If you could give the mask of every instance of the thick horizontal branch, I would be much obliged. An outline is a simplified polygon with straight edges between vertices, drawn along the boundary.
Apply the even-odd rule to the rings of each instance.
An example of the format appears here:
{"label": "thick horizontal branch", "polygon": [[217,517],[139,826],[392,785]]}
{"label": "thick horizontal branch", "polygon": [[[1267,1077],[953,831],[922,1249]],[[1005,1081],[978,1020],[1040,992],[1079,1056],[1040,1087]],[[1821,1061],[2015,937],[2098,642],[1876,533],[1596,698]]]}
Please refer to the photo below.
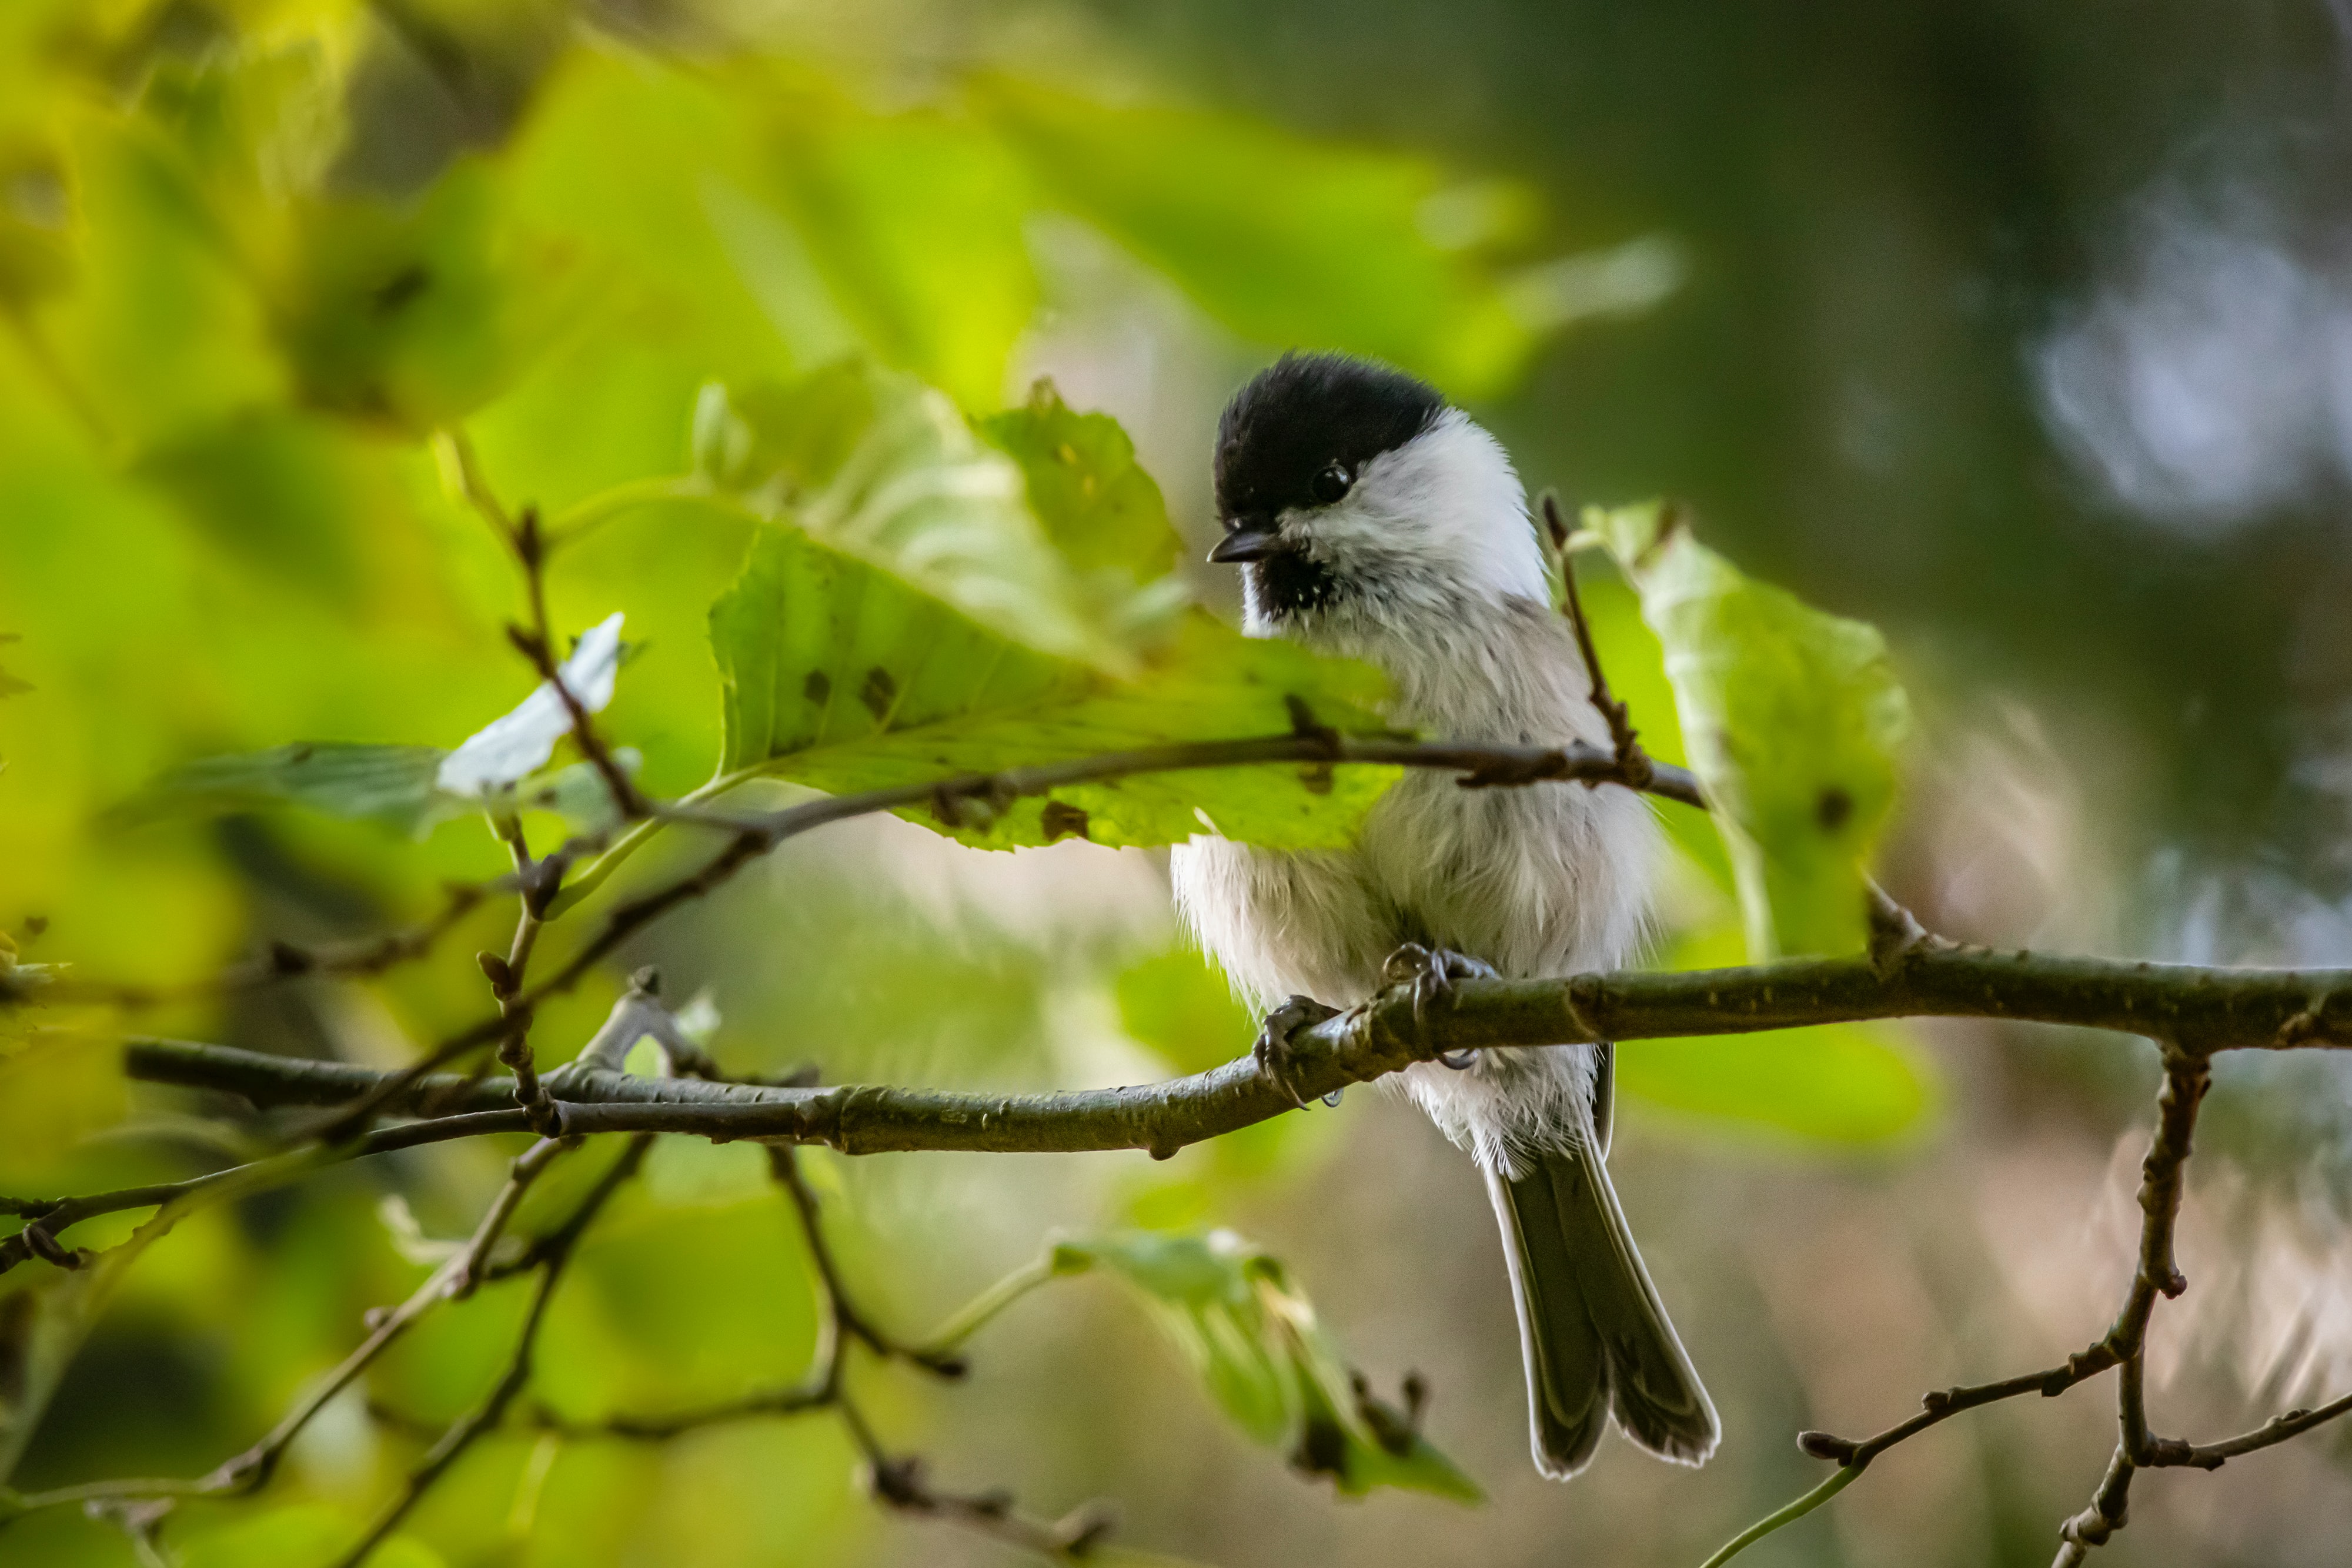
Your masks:
{"label": "thick horizontal branch", "polygon": [[[906,1150],[1058,1152],[1136,1148],[1160,1155],[1265,1120],[1299,1103],[1452,1051],[1758,1031],[1844,1020],[1923,1016],[1992,1017],[2115,1030],[2170,1040],[2195,1050],[2333,1045],[2352,1038],[2352,972],[2204,968],[1921,945],[1890,959],[1811,959],[1719,971],[1592,974],[1560,980],[1458,982],[1449,1004],[1417,1025],[1406,988],[1295,1036],[1283,1084],[1245,1057],[1202,1073],[1151,1085],[1021,1096],[857,1085],[793,1088],[646,1079],[594,1069],[551,1074],[563,1134],[671,1132],[709,1137],[824,1143],[851,1153]],[[125,1066],[133,1078],[233,1092],[262,1104],[335,1104],[380,1091],[390,1076],[358,1068],[155,1039],[129,1042]],[[443,1074],[410,1082],[383,1108],[412,1115],[467,1115],[484,1132],[513,1129],[506,1083]]]}

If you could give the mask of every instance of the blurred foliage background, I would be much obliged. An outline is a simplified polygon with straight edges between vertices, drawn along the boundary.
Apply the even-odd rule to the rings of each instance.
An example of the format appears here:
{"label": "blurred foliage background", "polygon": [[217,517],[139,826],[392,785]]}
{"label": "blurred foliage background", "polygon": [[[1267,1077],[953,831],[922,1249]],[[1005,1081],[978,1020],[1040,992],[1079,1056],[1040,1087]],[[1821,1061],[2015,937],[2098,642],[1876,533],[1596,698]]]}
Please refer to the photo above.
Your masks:
{"label": "blurred foliage background", "polygon": [[[1234,385],[1293,344],[1376,353],[1438,382],[1572,502],[1678,494],[1742,565],[1886,630],[1920,716],[1885,874],[1930,923],[1962,937],[2215,961],[2347,961],[2352,326],[2344,207],[2352,18],[2319,0],[1753,8],[1727,4],[1096,4],[17,0],[0,10],[0,917],[25,959],[162,984],[265,944],[361,936],[430,913],[439,880],[494,874],[504,851],[470,821],[421,837],[284,810],[160,820],[120,809],[190,760],[301,739],[455,745],[529,688],[499,629],[517,610],[499,544],[446,489],[424,435],[460,420],[501,494],[548,512],[640,485],[564,551],[550,596],[562,630],[625,609],[635,653],[606,720],[661,794],[696,788],[721,758],[721,710],[704,625],[751,533],[661,489],[691,461],[698,392],[870,355],[985,418],[1049,375],[1073,407],[1115,413],[1193,547],[1209,538],[1208,433]],[[1618,1185],[1727,1422],[1724,1453],[1694,1476],[1614,1447],[1570,1488],[1532,1475],[1502,1261],[1475,1174],[1413,1114],[1369,1094],[1151,1164],[1138,1157],[817,1159],[855,1280],[894,1322],[928,1326],[1064,1229],[1232,1226],[1278,1254],[1362,1367],[1431,1379],[1431,1435],[1489,1494],[1483,1508],[1407,1492],[1337,1501],[1222,1421],[1184,1365],[1109,1281],[1061,1282],[989,1328],[960,1387],[866,1375],[894,1441],[1042,1510],[1116,1497],[1125,1542],[1207,1563],[1690,1563],[1816,1476],[1790,1435],[1885,1426],[1924,1388],[2046,1364],[2092,1335],[2125,1274],[2150,1060],[2118,1042],[1979,1026],[1627,1048]],[[955,1086],[1131,1082],[1227,1059],[1253,1028],[1177,940],[1154,857],[1077,844],[992,855],[881,819],[814,836],[662,930],[540,1022],[542,1051],[584,1038],[635,962],[715,999],[730,1067]],[[500,1152],[466,1145],[372,1162],[189,1222],[131,1270],[23,1447],[16,1485],[203,1469],[243,1446],[417,1278],[381,1207],[457,1234],[499,1180]],[[488,1442],[422,1509],[386,1564],[985,1563],[1001,1548],[874,1513],[831,1425],[717,1429],[665,1448]],[[2334,1061],[2226,1064],[2181,1243],[2195,1293],[2157,1324],[2158,1398],[2192,1432],[2338,1390],[2352,1373],[2344,1072]],[[548,1333],[540,1386],[576,1408],[673,1406],[796,1372],[815,1334],[803,1262],[755,1153],[667,1142],[587,1246]],[[1755,1549],[1759,1565],[2039,1563],[2105,1458],[2107,1415],[2092,1400],[1988,1411],[1896,1452],[1829,1509]],[[125,1091],[96,1034],[60,1024],[8,1040],[0,1064],[0,1191],[58,1191],[187,1175],[233,1153],[184,1098]],[[2141,1493],[2118,1564],[2332,1563],[2352,1531],[2345,1456],[2315,1441]],[[446,963],[143,1014],[154,1031],[385,1064],[475,1014],[481,981]],[[169,1533],[188,1565],[325,1562],[413,1453],[351,1400],[331,1408],[260,1502],[186,1509]],[[488,1295],[421,1331],[376,1381],[389,1404],[446,1416],[492,1374],[516,1304]],[[1738,926],[1709,842],[1686,836],[1660,961],[1731,962]],[[1677,755],[1670,698],[1626,591],[1591,585],[1611,671],[1660,754]],[[121,1532],[60,1511],[0,1531],[10,1564],[130,1563]],[[500,937],[488,911],[444,956]]]}

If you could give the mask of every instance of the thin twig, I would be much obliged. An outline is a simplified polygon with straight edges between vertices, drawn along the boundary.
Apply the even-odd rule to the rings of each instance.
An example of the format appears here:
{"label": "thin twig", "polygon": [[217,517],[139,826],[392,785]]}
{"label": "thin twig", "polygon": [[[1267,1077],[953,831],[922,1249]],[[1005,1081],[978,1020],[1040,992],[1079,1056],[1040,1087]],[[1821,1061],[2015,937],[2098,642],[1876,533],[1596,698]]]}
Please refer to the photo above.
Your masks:
{"label": "thin twig", "polygon": [[462,428],[452,426],[439,434],[438,445],[461,493],[514,555],[521,570],[530,617],[529,628],[509,626],[508,637],[553,690],[571,718],[572,737],[583,753],[603,778],[616,810],[627,821],[644,818],[650,808],[595,730],[592,716],[564,681],[555,653],[545,596],[544,570],[549,547],[536,506],[527,505],[512,513],[499,501]]}
{"label": "thin twig", "polygon": [[2210,1470],[2220,1469],[2228,1459],[2252,1453],[2285,1441],[2352,1413],[2352,1394],[2315,1408],[2293,1410],[2275,1417],[2256,1430],[2206,1445],[2186,1445],[2178,1452],[2158,1451],[2149,1459],[2149,1467],[2183,1466]]}
{"label": "thin twig", "polygon": [[68,1270],[84,1267],[94,1255],[62,1243],[59,1236],[72,1226],[106,1215],[200,1200],[214,1196],[240,1196],[278,1185],[345,1157],[344,1154],[315,1148],[300,1148],[178,1182],[148,1185],[60,1199],[37,1207],[35,1200],[10,1200],[7,1207],[26,1218],[18,1234],[0,1240],[0,1273],[35,1258]]}
{"label": "thin twig", "polygon": [[500,835],[509,848],[521,887],[517,925],[507,956],[502,959],[486,950],[477,960],[489,984],[506,1028],[498,1043],[498,1059],[510,1072],[514,1102],[524,1110],[534,1130],[545,1137],[557,1132],[558,1115],[547,1089],[537,1074],[530,1037],[535,1011],[520,995],[543,925],[541,913],[543,901],[533,893],[533,863],[520,820],[509,817],[499,824]]}
{"label": "thin twig", "polygon": [[889,1508],[965,1526],[1054,1560],[1077,1561],[1102,1539],[1112,1522],[1099,1509],[1083,1509],[1056,1522],[1034,1520],[1017,1512],[1008,1493],[959,1494],[931,1487],[919,1458],[890,1455],[846,1387],[848,1347],[858,1343],[885,1360],[899,1360],[950,1380],[964,1375],[963,1357],[948,1351],[908,1346],[881,1333],[852,1300],[823,1228],[819,1201],[799,1168],[796,1150],[785,1145],[769,1150],[772,1177],[790,1197],[809,1256],[821,1300],[820,1337],[808,1391],[809,1405],[833,1408],[865,1460],[869,1491]]}
{"label": "thin twig", "polygon": [[2053,1568],[2080,1568],[2090,1551],[2104,1544],[2126,1522],[2128,1493],[2135,1468],[2119,1444],[2105,1474],[2087,1507],[2066,1521],[2061,1527],[2061,1545],[2053,1560]]}
{"label": "thin twig", "polygon": [[121,1189],[58,1201],[41,1211],[16,1235],[0,1240],[0,1273],[36,1257],[67,1270],[85,1266],[92,1254],[63,1246],[57,1234],[70,1226],[99,1216],[142,1208],[177,1207],[184,1212],[281,1186],[320,1169],[352,1159],[470,1137],[530,1132],[529,1123],[521,1110],[507,1107],[401,1123],[376,1129],[359,1139],[338,1145],[307,1145],[255,1161],[180,1182]]}
{"label": "thin twig", "polygon": [[1561,515],[1557,494],[1548,489],[1541,497],[1541,510],[1555,549],[1559,555],[1563,589],[1563,610],[1570,622],[1590,680],[1590,703],[1607,723],[1622,783],[1633,789],[1646,789],[1654,775],[1654,763],[1641,746],[1626,704],[1613,696],[1580,602],[1573,561],[1565,549],[1570,533]]}
{"label": "thin twig", "polygon": [[369,978],[428,956],[439,941],[479,906],[490,889],[474,884],[448,883],[441,910],[419,924],[378,936],[352,942],[311,946],[275,939],[257,956],[194,980],[167,984],[85,980],[68,974],[52,978],[39,995],[44,1002],[92,1002],[133,1010],[229,995],[307,977]]}
{"label": "thin twig", "polygon": [[[1193,742],[1088,757],[996,773],[971,774],[812,800],[766,814],[739,816],[698,807],[645,802],[651,820],[711,828],[732,835],[725,848],[698,870],[613,910],[602,929],[553,975],[521,998],[527,1007],[568,989],[623,942],[681,904],[709,894],[757,857],[807,831],[854,818],[938,803],[1004,802],[1072,784],[1108,781],[1141,774],[1290,763],[1404,767],[1458,773],[1465,788],[1520,787],[1548,781],[1578,783],[1624,782],[1621,763],[1611,752],[1577,741],[1561,747],[1425,742],[1347,736],[1326,730],[1224,741]],[[18,999],[86,999],[139,1008],[269,983],[299,974],[368,977],[420,956],[492,892],[518,886],[545,905],[562,894],[562,878],[579,853],[594,852],[593,838],[560,849],[532,863],[531,873],[449,890],[447,907],[426,925],[343,948],[278,948],[251,965],[180,986],[99,985],[58,977],[21,998],[0,978],[0,1005]],[[502,1011],[436,1043],[414,1069],[419,1076],[502,1037],[508,1025]],[[1654,762],[1644,792],[1704,810],[1698,782],[1686,769]],[[355,1106],[320,1136],[352,1136],[377,1106]]]}
{"label": "thin twig", "polygon": [[522,515],[525,532],[518,537],[516,548],[524,559],[530,582],[535,627],[529,631],[509,626],[509,640],[554,691],[570,718],[574,743],[604,783],[615,811],[625,821],[635,821],[652,815],[653,805],[642,795],[596,729],[591,713],[567,683],[546,622],[543,591],[539,586],[541,549],[536,531],[537,513],[527,507]]}
{"label": "thin twig", "polygon": [[818,1198],[799,1168],[795,1148],[780,1145],[767,1148],[772,1178],[788,1193],[799,1221],[801,1231],[833,1319],[841,1334],[862,1343],[883,1359],[902,1361],[945,1378],[961,1378],[968,1369],[965,1360],[956,1354],[905,1344],[880,1331],[856,1304],[844,1283],[836,1259],[824,1231]]}
{"label": "thin twig", "polygon": [[398,1493],[383,1507],[358,1542],[338,1561],[337,1568],[357,1568],[388,1538],[427,1491],[482,1435],[499,1427],[510,1404],[530,1380],[536,1343],[549,1304],[578,1242],[600,1209],[641,1165],[653,1139],[644,1135],[634,1140],[560,1228],[537,1240],[530,1251],[539,1277],[525,1319],[504,1371],[482,1401],[454,1422],[411,1471]]}
{"label": "thin twig", "polygon": [[1858,1471],[1886,1450],[1960,1412],[2031,1393],[2053,1398],[2116,1364],[2096,1347],[2076,1354],[2061,1366],[1983,1384],[1932,1392],[1923,1396],[1919,1413],[1864,1440],[1851,1440],[1821,1431],[1801,1432],[1797,1443],[1808,1454]]}
{"label": "thin twig", "polygon": [[365,1373],[419,1318],[444,1301],[468,1294],[526,1189],[566,1145],[545,1140],[515,1161],[510,1175],[467,1246],[439,1267],[400,1306],[371,1314],[367,1337],[326,1377],[312,1385],[268,1434],[203,1477],[185,1479],[139,1479],[84,1483],[22,1496],[13,1500],[18,1509],[29,1510],[72,1503],[103,1503],[142,1499],[246,1494],[266,1485],[293,1442],[327,1405]]}
{"label": "thin twig", "polygon": [[[2136,1270],[2116,1316],[2103,1337],[2057,1368],[1926,1395],[1919,1413],[1868,1439],[1858,1442],[1815,1430],[1799,1434],[1799,1445],[1811,1456],[1836,1462],[1840,1469],[1828,1480],[1741,1533],[1704,1566],[1718,1568],[1743,1549],[1820,1505],[1868,1466],[1879,1454],[1961,1411],[2031,1393],[2054,1397],[2099,1373],[2120,1366],[2117,1398],[2119,1439],[2115,1463],[2089,1508],[2066,1521],[2059,1563],[2073,1563],[2123,1526],[2130,1471],[2147,1465],[2196,1463],[2189,1445],[2150,1436],[2145,1407],[2145,1346],[2156,1301],[2178,1296],[2187,1286],[2173,1259],[2173,1244],[2198,1109],[2210,1083],[2210,1047],[2195,1051],[2167,1045],[2165,1077],[2139,1194],[2143,1218]],[[1956,949],[1927,940],[1907,944],[1916,963]]]}

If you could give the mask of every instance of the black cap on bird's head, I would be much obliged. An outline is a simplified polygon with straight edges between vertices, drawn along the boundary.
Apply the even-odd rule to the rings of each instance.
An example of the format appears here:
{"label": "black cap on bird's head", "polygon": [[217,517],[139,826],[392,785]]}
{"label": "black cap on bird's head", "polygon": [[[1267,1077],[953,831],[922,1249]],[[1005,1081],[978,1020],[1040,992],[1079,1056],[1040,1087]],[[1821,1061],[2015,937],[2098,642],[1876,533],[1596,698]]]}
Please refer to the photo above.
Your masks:
{"label": "black cap on bird's head", "polygon": [[1525,495],[1507,456],[1489,434],[1427,384],[1392,368],[1340,355],[1293,353],[1260,373],[1234,396],[1222,415],[1214,462],[1215,496],[1223,535],[1208,559],[1241,565],[1250,622],[1257,629],[1317,636],[1335,614],[1349,625],[1392,619],[1406,606],[1545,595],[1543,558],[1527,517]]}
{"label": "black cap on bird's head", "polygon": [[1270,623],[1327,608],[1360,587],[1332,534],[1347,513],[1361,510],[1367,498],[1357,487],[1375,461],[1406,447],[1436,426],[1448,411],[1444,399],[1425,382],[1386,366],[1338,354],[1293,352],[1261,372],[1234,395],[1220,421],[1213,471],[1215,497],[1223,537],[1209,554],[1210,562],[1242,565],[1246,597],[1256,620]]}
{"label": "black cap on bird's head", "polygon": [[1447,407],[1444,398],[1426,383],[1385,365],[1333,353],[1288,354],[1252,380],[1227,404],[1220,422],[1214,465],[1215,498],[1226,537],[1209,556],[1213,562],[1261,560],[1280,548],[1274,530],[1284,511],[1329,506],[1344,499],[1367,463],[1429,431]]}

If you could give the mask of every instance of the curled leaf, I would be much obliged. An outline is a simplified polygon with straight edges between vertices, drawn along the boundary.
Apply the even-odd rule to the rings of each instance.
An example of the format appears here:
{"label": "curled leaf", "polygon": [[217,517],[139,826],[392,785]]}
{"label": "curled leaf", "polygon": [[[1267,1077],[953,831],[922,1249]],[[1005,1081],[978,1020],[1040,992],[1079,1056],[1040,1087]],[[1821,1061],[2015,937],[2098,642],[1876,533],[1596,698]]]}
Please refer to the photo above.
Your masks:
{"label": "curled leaf", "polygon": [[1061,1259],[1085,1257],[1118,1273],[1149,1300],[1162,1327],[1202,1377],[1219,1406],[1258,1443],[1283,1448],[1294,1467],[1305,1474],[1328,1476],[1341,1492],[1357,1496],[1383,1486],[1430,1492],[1465,1501],[1483,1500],[1478,1487],[1419,1434],[1419,1380],[1408,1379],[1402,1413],[1373,1396],[1366,1380],[1349,1366],[1280,1260],[1227,1230],[1202,1234],[1131,1231],[1058,1244],[1055,1255],[1057,1271],[1074,1271]]}

